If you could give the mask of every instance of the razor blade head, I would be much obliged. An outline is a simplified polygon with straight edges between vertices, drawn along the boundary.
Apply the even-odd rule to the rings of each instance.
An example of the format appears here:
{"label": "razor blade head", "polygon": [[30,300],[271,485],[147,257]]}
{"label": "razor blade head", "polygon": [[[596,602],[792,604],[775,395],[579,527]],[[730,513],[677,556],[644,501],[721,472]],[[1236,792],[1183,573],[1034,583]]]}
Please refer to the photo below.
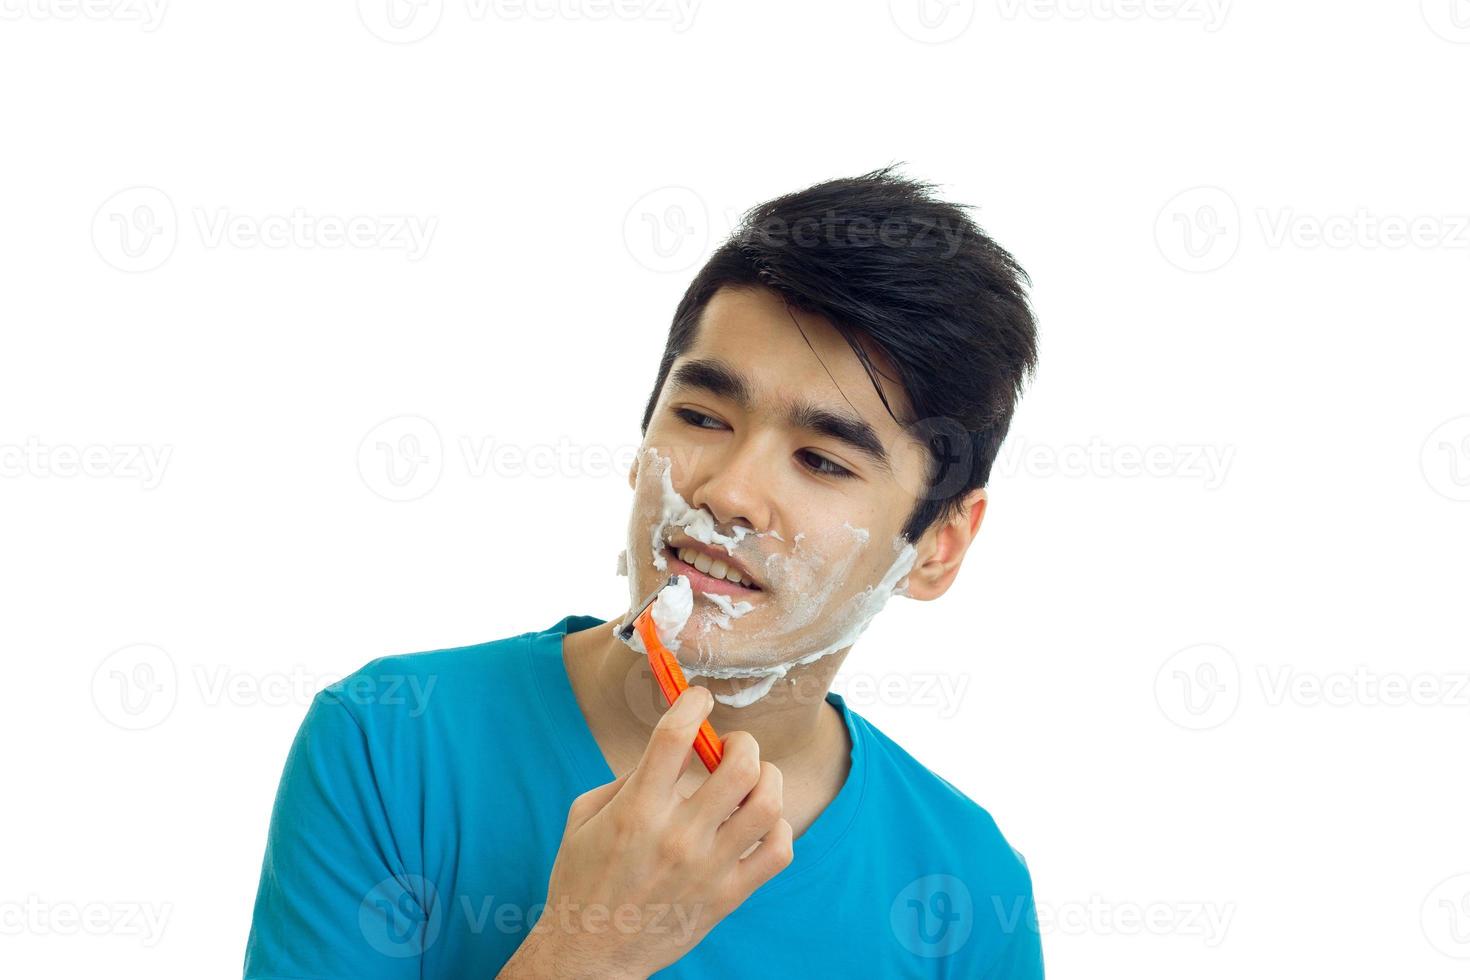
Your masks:
{"label": "razor blade head", "polygon": [[656,588],[646,601],[631,615],[617,631],[618,637],[625,641],[631,637],[636,627],[636,622],[649,608],[655,601],[664,588],[674,584],[679,576],[671,575],[668,580]]}

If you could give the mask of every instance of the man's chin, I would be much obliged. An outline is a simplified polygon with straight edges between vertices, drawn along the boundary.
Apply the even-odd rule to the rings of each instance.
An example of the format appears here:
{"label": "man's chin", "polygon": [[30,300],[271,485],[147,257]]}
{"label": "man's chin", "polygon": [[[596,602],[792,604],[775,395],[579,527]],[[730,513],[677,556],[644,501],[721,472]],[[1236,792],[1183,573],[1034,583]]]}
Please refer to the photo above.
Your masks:
{"label": "man's chin", "polygon": [[726,678],[699,676],[688,676],[690,685],[704,686],[709,689],[718,703],[733,707],[743,707],[762,699],[775,687],[779,686],[779,679],[768,676],[755,677]]}
{"label": "man's chin", "polygon": [[790,665],[765,651],[753,649],[733,628],[729,631],[714,629],[702,639],[689,632],[681,640],[681,647],[676,657],[692,684],[716,680],[737,682],[755,680],[790,669]]}

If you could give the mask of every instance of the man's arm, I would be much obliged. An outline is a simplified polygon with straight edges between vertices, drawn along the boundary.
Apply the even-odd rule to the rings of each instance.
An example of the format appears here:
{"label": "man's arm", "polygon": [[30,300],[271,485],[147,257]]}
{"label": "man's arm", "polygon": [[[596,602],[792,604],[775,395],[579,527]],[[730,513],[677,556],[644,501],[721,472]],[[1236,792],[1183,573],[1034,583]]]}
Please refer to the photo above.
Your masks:
{"label": "man's arm", "polygon": [[289,751],[273,809],[244,966],[245,980],[291,977],[334,978],[358,980],[419,980],[421,951],[433,940],[439,923],[423,914],[426,907],[437,911],[430,884],[403,866],[364,731],[347,706],[327,690],[314,699]]}
{"label": "man's arm", "polygon": [[1024,894],[1017,896],[1019,907],[1015,915],[1001,915],[1003,940],[999,951],[978,976],[986,980],[1044,980],[1044,965],[1032,883],[1028,869],[1024,879]]}

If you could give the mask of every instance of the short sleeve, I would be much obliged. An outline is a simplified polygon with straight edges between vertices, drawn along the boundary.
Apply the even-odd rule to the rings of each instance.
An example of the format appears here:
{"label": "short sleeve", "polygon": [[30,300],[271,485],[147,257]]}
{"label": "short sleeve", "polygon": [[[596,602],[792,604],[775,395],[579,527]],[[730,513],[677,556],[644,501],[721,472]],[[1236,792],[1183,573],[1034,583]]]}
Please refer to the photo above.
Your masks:
{"label": "short sleeve", "polygon": [[1001,916],[1003,938],[998,952],[978,975],[985,980],[1044,980],[1044,966],[1034,896],[1028,871],[1024,879],[1024,893],[1018,896],[1020,907]]}
{"label": "short sleeve", "polygon": [[439,914],[430,886],[404,867],[375,767],[369,738],[348,705],[327,689],[315,697],[288,753],[271,816],[262,869],[244,961],[245,980],[394,980],[420,977],[420,954],[433,940]]}

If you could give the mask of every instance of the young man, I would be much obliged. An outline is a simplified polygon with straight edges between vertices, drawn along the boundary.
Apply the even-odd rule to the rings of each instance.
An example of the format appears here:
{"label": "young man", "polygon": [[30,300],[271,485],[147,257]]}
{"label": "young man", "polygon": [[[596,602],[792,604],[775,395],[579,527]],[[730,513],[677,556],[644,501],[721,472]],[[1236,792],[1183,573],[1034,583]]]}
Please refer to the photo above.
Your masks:
{"label": "young man", "polygon": [[[983,809],[911,757],[828,690],[856,638],[892,594],[932,601],[950,587],[986,512],[985,483],[1038,350],[1024,271],[959,209],[890,169],[821,184],[756,207],[698,274],[678,307],[642,424],[644,440],[629,481],[635,495],[619,571],[628,575],[630,607],[606,619],[575,615],[535,632],[470,647],[378,659],[316,697],[290,751],[276,802],[245,963],[246,978],[595,977],[1041,977],[1042,965],[1029,869]],[[656,607],[659,634],[694,683],[666,712],[644,656],[616,630],[674,575]],[[722,736],[723,758],[712,773],[690,751],[702,720]]]}

